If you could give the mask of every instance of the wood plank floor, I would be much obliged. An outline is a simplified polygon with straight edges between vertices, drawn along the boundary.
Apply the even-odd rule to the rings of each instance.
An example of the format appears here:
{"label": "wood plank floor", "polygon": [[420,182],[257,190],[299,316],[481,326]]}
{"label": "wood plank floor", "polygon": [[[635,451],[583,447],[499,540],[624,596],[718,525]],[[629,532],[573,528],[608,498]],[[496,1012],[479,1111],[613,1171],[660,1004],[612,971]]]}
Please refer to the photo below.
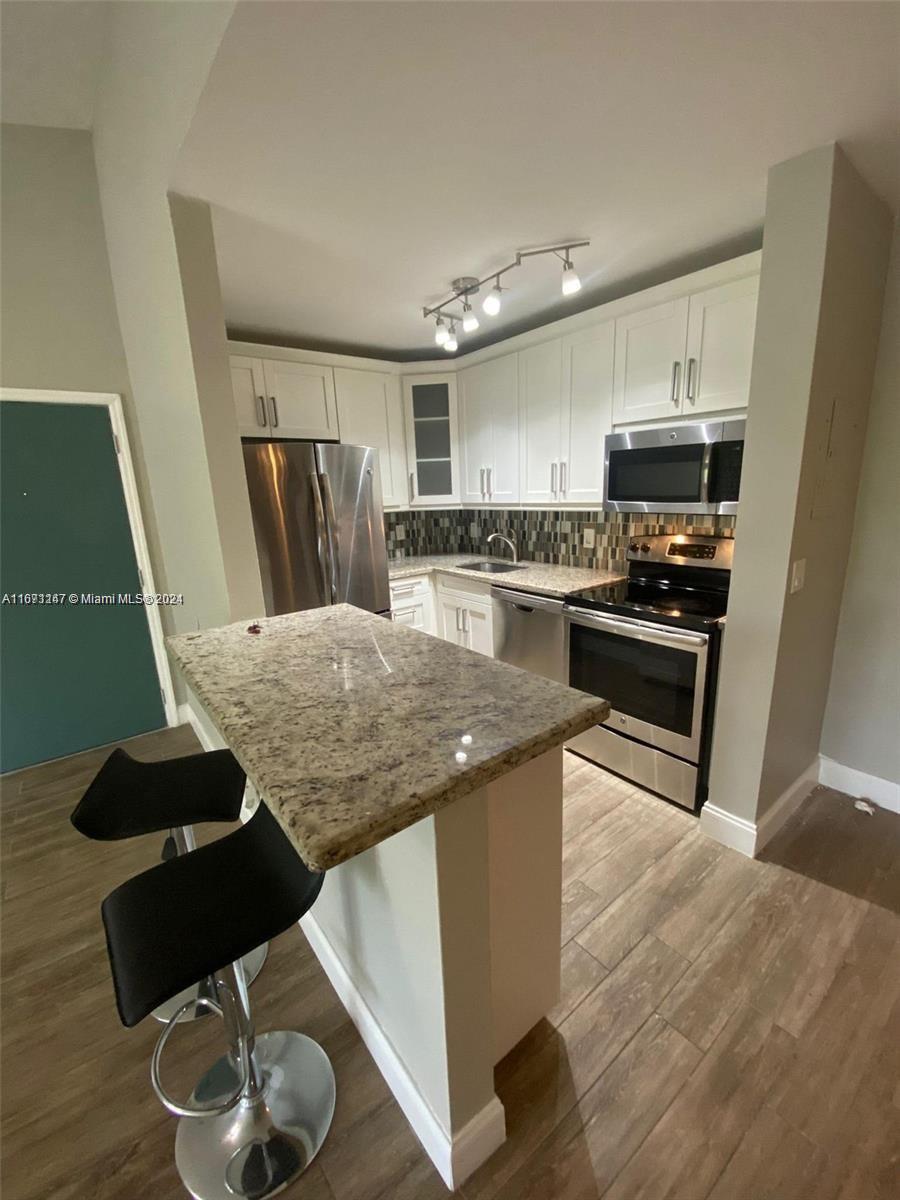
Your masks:
{"label": "wood plank floor", "polygon": [[[497,1089],[507,1111],[508,1141],[462,1188],[463,1200],[884,1200],[900,1193],[900,818],[878,810],[869,817],[838,794],[819,788],[768,849],[766,861],[752,862],[704,838],[694,819],[566,753],[563,995],[559,1005],[497,1068]],[[67,816],[107,753],[104,749],[17,773],[2,782],[3,1017],[2,1180],[4,1200],[178,1200],[185,1195],[172,1164],[174,1124],[148,1086],[148,1062],[158,1027],[152,1020],[125,1031],[116,1018],[99,914],[99,901],[115,884],[158,861],[159,837],[105,845],[86,842],[71,829]],[[277,939],[253,995],[258,1028],[301,1028],[324,1044],[335,1066],[339,1102],[332,1132],[317,1162],[286,1195],[301,1200],[429,1200],[447,1195],[297,928]],[[203,1021],[180,1032],[172,1087],[188,1085],[219,1050],[217,1022]],[[140,758],[170,757],[197,749],[191,730],[183,728],[137,738],[127,746]]]}

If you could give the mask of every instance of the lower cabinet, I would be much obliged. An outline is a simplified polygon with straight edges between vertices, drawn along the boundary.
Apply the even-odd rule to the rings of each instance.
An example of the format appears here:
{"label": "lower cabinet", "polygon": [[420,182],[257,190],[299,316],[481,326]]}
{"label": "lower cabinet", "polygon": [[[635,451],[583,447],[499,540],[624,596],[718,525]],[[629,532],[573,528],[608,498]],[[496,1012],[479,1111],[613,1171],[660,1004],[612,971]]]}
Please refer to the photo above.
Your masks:
{"label": "lower cabinet", "polygon": [[489,585],[479,589],[478,584],[470,584],[452,576],[437,576],[438,632],[444,639],[490,657],[493,657],[493,609]]}
{"label": "lower cabinet", "polygon": [[438,630],[435,620],[433,595],[430,581],[427,576],[394,580],[390,582],[391,602],[391,618],[394,622],[406,625],[430,634],[437,634]]}

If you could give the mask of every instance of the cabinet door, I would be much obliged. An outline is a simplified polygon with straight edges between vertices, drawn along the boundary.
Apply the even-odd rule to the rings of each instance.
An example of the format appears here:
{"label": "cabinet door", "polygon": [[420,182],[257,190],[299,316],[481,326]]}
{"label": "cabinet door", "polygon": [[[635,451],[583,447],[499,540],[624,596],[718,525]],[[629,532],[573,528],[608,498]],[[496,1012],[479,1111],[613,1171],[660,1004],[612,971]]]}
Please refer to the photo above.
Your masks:
{"label": "cabinet door", "polygon": [[463,629],[463,618],[464,608],[461,602],[438,592],[438,626],[439,634],[443,639],[458,645],[465,645],[465,635]]}
{"label": "cabinet door", "polygon": [[269,422],[273,437],[338,440],[339,432],[332,367],[299,362],[265,359],[264,366]]}
{"label": "cabinet door", "polygon": [[562,501],[593,506],[602,504],[603,495],[604,441],[612,426],[612,405],[615,329],[613,320],[597,327],[580,331],[563,339],[563,362],[560,491]]}
{"label": "cabinet door", "polygon": [[687,342],[687,354],[683,412],[699,414],[746,407],[748,401],[759,278],[754,276],[705,290],[690,297]]}
{"label": "cabinet door", "polygon": [[492,617],[493,611],[490,603],[468,601],[463,612],[464,638],[463,644],[472,650],[493,658],[493,628]]}
{"label": "cabinet door", "polygon": [[559,501],[559,480],[562,354],[560,338],[523,350],[518,354],[519,410],[520,499],[523,504],[551,504]]}
{"label": "cabinet door", "polygon": [[459,503],[456,380],[454,375],[408,376],[403,382],[406,420],[408,467],[411,485],[410,503],[413,507]]}
{"label": "cabinet door", "polygon": [[258,359],[240,356],[230,356],[230,366],[233,394],[239,432],[242,437],[264,437],[269,436],[268,412],[266,402],[266,389],[262,361]]}
{"label": "cabinet door", "polygon": [[458,377],[458,390],[460,442],[460,493],[462,503],[481,503],[487,500],[487,471],[492,457],[492,409],[490,393],[486,386],[487,374],[483,363],[460,371]]}
{"label": "cabinet door", "polygon": [[510,354],[483,364],[484,386],[491,398],[492,427],[492,452],[486,478],[488,502],[503,505],[519,502],[520,491],[518,375],[518,355]]}
{"label": "cabinet door", "polygon": [[648,308],[617,319],[615,337],[615,374],[613,416],[617,423],[646,421],[678,415],[681,409],[689,300],[685,297]]}
{"label": "cabinet door", "polygon": [[409,501],[401,393],[398,375],[342,368],[334,368],[334,377],[339,427],[343,444],[377,447],[383,503],[385,507],[405,507]]}

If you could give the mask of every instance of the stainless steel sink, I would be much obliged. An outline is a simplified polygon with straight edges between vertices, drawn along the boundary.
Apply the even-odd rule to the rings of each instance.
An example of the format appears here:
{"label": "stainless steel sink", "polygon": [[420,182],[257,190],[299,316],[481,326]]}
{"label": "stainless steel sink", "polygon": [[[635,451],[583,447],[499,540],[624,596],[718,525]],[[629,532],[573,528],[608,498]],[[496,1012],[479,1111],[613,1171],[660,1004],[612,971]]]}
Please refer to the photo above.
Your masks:
{"label": "stainless steel sink", "polygon": [[493,574],[498,573],[505,573],[525,569],[525,564],[515,564],[504,561],[475,561],[461,564],[459,569],[463,569]]}

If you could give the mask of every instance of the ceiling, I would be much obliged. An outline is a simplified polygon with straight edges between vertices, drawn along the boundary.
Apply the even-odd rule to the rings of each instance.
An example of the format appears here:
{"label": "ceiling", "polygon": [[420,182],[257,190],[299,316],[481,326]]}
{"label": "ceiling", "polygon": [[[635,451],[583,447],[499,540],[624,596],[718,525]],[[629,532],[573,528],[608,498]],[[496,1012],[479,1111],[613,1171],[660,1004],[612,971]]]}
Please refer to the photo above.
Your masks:
{"label": "ceiling", "polygon": [[[445,298],[450,280],[464,274],[483,276],[522,248],[585,235],[593,244],[574,258],[584,283],[579,307],[759,245],[768,166],[837,138],[877,190],[896,206],[900,197],[897,131],[900,6],[892,4],[482,3],[250,3],[240,3],[226,33],[181,156],[175,186],[212,201],[226,316],[231,331],[318,347],[360,348],[397,357],[434,357],[433,325],[422,320],[421,307]],[[560,296],[559,263],[549,256],[531,261],[506,278],[511,288],[500,317],[490,323],[490,341],[573,310]],[[460,341],[460,351],[479,345],[488,317],[477,334]]]}
{"label": "ceiling", "polygon": [[0,4],[0,112],[3,122],[65,128],[87,129],[91,128],[111,5],[79,0],[3,0]]}

